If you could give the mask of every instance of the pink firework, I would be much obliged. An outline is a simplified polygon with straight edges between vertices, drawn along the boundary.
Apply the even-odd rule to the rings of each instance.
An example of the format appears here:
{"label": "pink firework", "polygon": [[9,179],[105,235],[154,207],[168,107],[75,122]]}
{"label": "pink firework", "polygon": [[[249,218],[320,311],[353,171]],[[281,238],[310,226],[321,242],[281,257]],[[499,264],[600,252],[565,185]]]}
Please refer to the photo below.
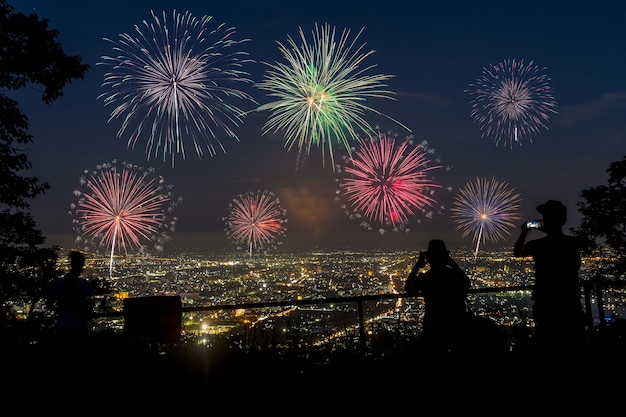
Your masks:
{"label": "pink firework", "polygon": [[438,165],[431,165],[431,155],[435,152],[428,147],[426,140],[414,147],[411,136],[396,146],[396,140],[385,134],[379,132],[377,138],[370,137],[362,143],[361,147],[353,152],[352,157],[346,157],[344,166],[336,170],[342,175],[337,193],[346,198],[349,204],[342,206],[351,218],[361,220],[361,226],[373,230],[372,222],[377,224],[380,234],[384,233],[386,227],[391,227],[393,231],[405,230],[410,218],[419,212],[426,213],[436,203],[433,197],[434,189],[441,187],[433,181],[430,175],[432,171],[442,167]]}
{"label": "pink firework", "polygon": [[145,170],[135,165],[124,162],[120,170],[114,162],[98,166],[94,171],[86,170],[80,180],[80,185],[86,187],[85,191],[76,190],[77,203],[71,205],[70,214],[74,216],[74,229],[78,232],[77,243],[84,244],[87,251],[90,244],[98,248],[106,247],[110,254],[110,274],[112,274],[114,253],[118,249],[122,249],[126,255],[131,248],[144,248],[143,241],[152,242],[156,250],[162,250],[165,242],[169,240],[168,231],[173,231],[177,219],[171,216],[176,206],[181,200],[173,198],[172,187],[166,183],[162,177],[153,175],[153,170]]}
{"label": "pink firework", "polygon": [[281,243],[277,240],[286,233],[286,211],[280,204],[279,200],[274,193],[268,191],[258,192],[248,192],[235,198],[229,206],[229,215],[225,218],[227,235],[241,248],[244,244],[251,258],[253,252],[264,250]]}

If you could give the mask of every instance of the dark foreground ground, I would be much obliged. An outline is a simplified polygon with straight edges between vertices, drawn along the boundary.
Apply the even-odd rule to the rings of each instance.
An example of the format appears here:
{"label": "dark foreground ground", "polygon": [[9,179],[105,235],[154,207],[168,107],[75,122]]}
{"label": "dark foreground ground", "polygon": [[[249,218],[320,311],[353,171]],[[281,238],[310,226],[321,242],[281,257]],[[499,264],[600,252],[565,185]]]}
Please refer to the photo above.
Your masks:
{"label": "dark foreground ground", "polygon": [[32,408],[63,408],[78,398],[92,403],[88,408],[102,407],[112,413],[120,410],[165,411],[172,407],[185,411],[190,404],[205,406],[215,412],[218,403],[225,403],[233,411],[261,411],[286,406],[296,400],[307,411],[345,408],[345,412],[371,411],[378,407],[403,407],[408,404],[419,408],[432,401],[443,411],[460,407],[503,406],[528,414],[548,405],[556,412],[593,410],[602,404],[620,405],[626,385],[626,345],[620,335],[606,333],[593,338],[584,348],[578,351],[567,349],[549,353],[537,351],[531,342],[514,350],[492,351],[482,348],[456,354],[433,355],[411,341],[387,351],[338,350],[331,352],[281,352],[269,349],[244,351],[221,343],[210,346],[188,343],[156,345],[126,341],[121,335],[99,336],[86,348],[69,347],[61,348],[51,343],[6,347],[1,356],[4,401]]}

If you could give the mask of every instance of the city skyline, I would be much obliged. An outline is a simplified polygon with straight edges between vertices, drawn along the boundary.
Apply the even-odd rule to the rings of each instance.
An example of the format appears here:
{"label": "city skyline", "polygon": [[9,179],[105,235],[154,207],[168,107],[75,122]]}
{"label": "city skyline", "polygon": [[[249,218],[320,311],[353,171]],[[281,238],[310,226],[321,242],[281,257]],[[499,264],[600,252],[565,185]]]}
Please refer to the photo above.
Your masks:
{"label": "city skyline", "polygon": [[[268,189],[278,197],[289,221],[279,249],[329,247],[400,248],[420,250],[433,238],[443,238],[451,249],[476,246],[470,236],[463,237],[450,216],[455,198],[465,183],[495,177],[520,194],[519,223],[541,217],[534,208],[549,199],[561,200],[569,209],[567,228],[578,225],[577,203],[583,189],[606,183],[606,168],[625,154],[624,83],[625,58],[616,53],[626,33],[618,18],[626,7],[618,2],[608,2],[603,6],[562,7],[564,2],[527,4],[522,11],[493,1],[474,5],[459,2],[413,8],[396,1],[374,11],[350,2],[339,4],[319,4],[312,10],[275,2],[244,2],[236,8],[225,4],[162,1],[130,4],[115,1],[106,5],[21,1],[12,3],[17,12],[32,13],[50,20],[49,27],[59,30],[59,41],[68,55],[79,55],[91,68],[84,80],[75,80],[57,102],[47,106],[40,103],[36,92],[26,88],[14,95],[29,118],[34,141],[29,152],[34,175],[52,185],[50,191],[32,202],[32,212],[49,245],[58,244],[69,249],[73,244],[72,216],[68,215],[82,172],[115,160],[150,167],[165,178],[182,201],[176,208],[177,226],[165,248],[201,247],[232,248],[223,223],[232,201],[240,194]],[[439,186],[433,195],[434,205],[410,218],[407,229],[400,232],[365,230],[345,212],[337,201],[339,174],[329,166],[328,155],[315,145],[302,161],[298,149],[287,149],[283,132],[263,132],[270,113],[249,110],[239,127],[233,128],[239,140],[223,136],[222,145],[227,151],[198,157],[191,148],[173,167],[169,158],[153,157],[148,161],[143,142],[129,150],[126,139],[116,137],[120,121],[110,120],[111,111],[98,96],[108,93],[102,57],[114,54],[109,41],[151,20],[151,10],[156,14],[189,11],[194,17],[213,16],[212,23],[235,27],[234,38],[250,40],[240,45],[254,62],[245,67],[254,83],[261,82],[268,68],[264,63],[282,62],[278,41],[285,45],[291,36],[298,44],[300,27],[308,37],[316,24],[332,24],[339,32],[349,28],[353,39],[361,29],[356,45],[365,44],[364,51],[375,50],[362,64],[375,66],[367,73],[392,75],[384,82],[393,93],[393,100],[370,98],[365,103],[383,114],[367,113],[367,122],[385,132],[395,132],[400,140],[412,135],[415,144],[425,140],[433,151],[433,163],[445,167],[432,175]],[[545,75],[558,108],[536,135],[511,149],[488,138],[472,115],[470,87],[482,77],[484,69],[510,59],[532,63]],[[512,247],[519,228],[512,226],[499,242],[486,242],[482,247]],[[250,84],[244,88],[261,105],[272,101],[266,93]]]}

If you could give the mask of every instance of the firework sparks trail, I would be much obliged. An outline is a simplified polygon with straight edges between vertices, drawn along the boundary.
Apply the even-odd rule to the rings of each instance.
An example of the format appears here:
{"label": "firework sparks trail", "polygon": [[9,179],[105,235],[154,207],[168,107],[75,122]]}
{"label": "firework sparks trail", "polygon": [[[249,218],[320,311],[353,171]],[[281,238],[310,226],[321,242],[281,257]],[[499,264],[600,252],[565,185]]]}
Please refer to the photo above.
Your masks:
{"label": "firework sparks trail", "polygon": [[104,40],[112,43],[115,56],[102,56],[97,65],[108,65],[113,68],[104,75],[103,87],[108,87],[108,91],[97,96],[104,99],[105,106],[114,106],[108,121],[119,118],[123,120],[116,136],[122,137],[129,131],[128,147],[134,149],[137,142],[145,137],[148,160],[162,153],[163,161],[169,153],[173,167],[176,154],[185,159],[185,141],[190,139],[198,156],[204,155],[205,150],[212,156],[216,154],[216,146],[225,153],[218,131],[238,141],[238,137],[232,128],[242,125],[246,112],[231,103],[232,98],[257,104],[249,94],[236,87],[254,83],[241,68],[253,60],[247,59],[247,53],[237,49],[249,39],[234,40],[235,30],[222,24],[213,29],[210,25],[213,16],[204,16],[198,19],[188,12],[181,14],[173,10],[170,28],[164,11],[160,18],[151,11],[152,21],[143,20],[143,29],[135,24],[135,34],[121,33],[118,42],[105,38]]}
{"label": "firework sparks trail", "polygon": [[248,192],[239,196],[229,204],[229,215],[224,218],[226,225],[226,233],[236,245],[245,245],[250,257],[256,251],[265,251],[269,248],[282,243],[277,240],[285,235],[287,219],[285,217],[286,211],[281,205],[275,194],[267,191]]}
{"label": "firework sparks trail", "polygon": [[[393,231],[406,230],[410,218],[419,212],[426,213],[436,202],[433,196],[434,190],[440,187],[431,177],[432,172],[443,167],[439,165],[431,165],[433,151],[425,140],[417,146],[413,146],[412,135],[398,145],[392,135],[378,132],[377,136],[363,142],[360,148],[352,153],[352,157],[345,156],[345,166],[336,168],[340,174],[338,194],[346,199],[349,204],[342,206],[351,218],[363,219],[360,226],[373,230],[372,223],[377,224],[381,235],[389,225]],[[336,201],[342,200],[337,196]]]}
{"label": "firework sparks trail", "polygon": [[492,138],[496,146],[501,142],[507,143],[512,148],[514,143],[521,145],[525,141],[532,143],[532,139],[547,127],[551,114],[557,114],[557,103],[553,96],[553,88],[549,85],[550,78],[537,66],[531,61],[526,65],[523,60],[514,60],[508,59],[500,63],[483,69],[482,76],[466,90],[473,98],[471,102],[471,115],[478,124],[482,133],[482,137]]}
{"label": "firework sparks trail", "polygon": [[365,120],[364,115],[369,112],[388,117],[366,104],[366,100],[371,98],[394,99],[394,93],[386,89],[386,82],[394,76],[380,74],[366,75],[375,65],[363,66],[364,61],[373,54],[374,50],[364,51],[364,45],[355,46],[363,28],[350,42],[350,30],[344,30],[336,41],[336,29],[327,24],[319,27],[316,23],[310,43],[300,28],[301,43],[299,47],[294,38],[288,37],[288,45],[278,44],[286,63],[265,64],[269,67],[262,82],[255,84],[259,89],[267,91],[269,96],[277,99],[258,107],[258,111],[270,110],[270,115],[263,129],[264,133],[284,131],[285,147],[290,151],[295,144],[298,149],[298,161],[307,156],[314,145],[320,147],[325,167],[325,150],[327,150],[334,169],[334,145],[340,145],[350,152],[352,139],[358,137],[357,133],[375,134],[374,128]]}
{"label": "firework sparks trail", "polygon": [[519,220],[520,194],[515,192],[506,182],[501,182],[494,178],[490,180],[486,178],[477,178],[475,182],[469,182],[460,190],[455,199],[451,217],[456,224],[456,230],[462,230],[462,237],[466,237],[471,234],[474,242],[476,242],[475,257],[477,257],[480,244],[489,240],[498,241],[504,238],[505,234],[509,234],[509,229],[515,225],[514,221]]}
{"label": "firework sparks trail", "polygon": [[75,190],[74,194],[77,198],[77,203],[72,203],[69,214],[73,216],[74,229],[78,234],[76,241],[86,249],[107,247],[110,252],[110,275],[112,275],[114,254],[117,250],[123,250],[126,255],[131,248],[145,249],[142,241],[152,242],[156,250],[161,251],[165,242],[170,240],[168,232],[174,231],[177,219],[171,215],[175,208],[183,200],[174,197],[171,186],[161,177],[154,175],[154,169],[145,170],[135,165],[124,162],[119,170],[117,166],[116,161],[98,166],[94,171],[85,170],[79,184],[86,190]]}

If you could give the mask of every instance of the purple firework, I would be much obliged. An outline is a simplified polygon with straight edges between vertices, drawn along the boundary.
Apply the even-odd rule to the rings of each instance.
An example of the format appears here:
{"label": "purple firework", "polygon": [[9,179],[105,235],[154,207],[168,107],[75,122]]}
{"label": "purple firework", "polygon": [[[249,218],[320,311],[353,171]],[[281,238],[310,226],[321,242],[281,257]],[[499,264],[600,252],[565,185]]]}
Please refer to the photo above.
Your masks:
{"label": "purple firework", "polygon": [[508,229],[514,226],[516,221],[520,219],[519,211],[520,194],[515,192],[506,182],[501,182],[495,179],[477,178],[475,182],[469,182],[461,189],[456,197],[452,211],[452,218],[456,224],[456,230],[462,230],[462,237],[472,236],[473,241],[476,242],[475,257],[477,256],[480,243],[489,240],[497,241],[503,239],[505,234],[509,234]]}
{"label": "purple firework", "polygon": [[532,139],[547,127],[550,116],[557,113],[557,104],[553,96],[553,88],[549,85],[550,78],[537,66],[531,61],[526,65],[523,60],[514,60],[508,59],[498,64],[483,68],[482,76],[466,90],[472,97],[471,104],[472,108],[471,115],[479,125],[483,137],[492,138],[496,146],[501,142],[507,143],[512,148],[514,143],[521,145],[524,140],[532,143]]}
{"label": "purple firework", "polygon": [[175,156],[185,157],[186,141],[190,143],[200,158],[207,151],[212,157],[218,148],[225,152],[220,137],[226,136],[238,140],[234,128],[242,124],[246,111],[239,108],[233,103],[233,98],[256,105],[255,100],[240,88],[253,83],[242,67],[254,61],[247,58],[247,53],[238,48],[249,39],[236,40],[234,28],[221,24],[212,27],[212,15],[198,18],[187,12],[181,14],[174,10],[169,21],[164,10],[160,16],[151,11],[152,19],[143,21],[143,30],[136,24],[134,34],[121,33],[117,42],[104,38],[113,44],[114,56],[103,56],[98,65],[109,65],[112,69],[105,74],[103,85],[109,89],[98,97],[104,99],[105,106],[113,106],[109,120],[118,119],[122,121],[117,136],[121,137],[128,132],[128,148],[134,148],[136,143],[143,138],[146,142],[145,150],[148,157],[162,155],[164,161],[170,153],[173,167]]}

